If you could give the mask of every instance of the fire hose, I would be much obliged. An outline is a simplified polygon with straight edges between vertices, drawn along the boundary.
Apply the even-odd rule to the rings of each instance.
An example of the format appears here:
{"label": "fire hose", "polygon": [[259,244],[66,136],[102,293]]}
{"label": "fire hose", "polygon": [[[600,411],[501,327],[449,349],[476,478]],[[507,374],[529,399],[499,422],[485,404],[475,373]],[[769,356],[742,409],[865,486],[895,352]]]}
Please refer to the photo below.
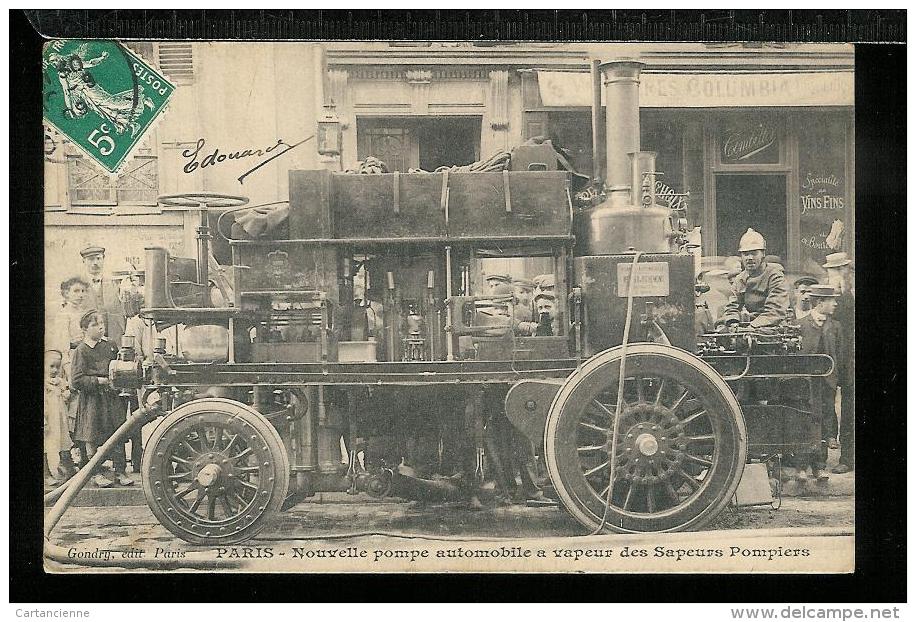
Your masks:
{"label": "fire hose", "polygon": [[620,416],[622,412],[626,373],[626,359],[633,308],[633,291],[637,264],[642,253],[638,251],[635,254],[631,265],[627,290],[627,308],[620,354],[620,366],[618,378],[618,387],[616,403],[613,419],[612,433],[610,438],[611,448],[609,466],[609,479],[608,489],[603,516],[600,525],[588,535],[597,535],[601,533],[606,525],[613,492],[615,471],[617,455],[617,440]]}
{"label": "fire hose", "polygon": [[98,466],[102,464],[118,443],[122,443],[137,429],[159,417],[162,414],[158,403],[148,408],[142,406],[133,412],[97,451],[72,479],[44,497],[45,502],[56,501],[45,519],[44,532],[44,554],[46,559],[64,564],[75,564],[97,567],[118,567],[130,569],[154,569],[161,570],[185,568],[206,569],[233,567],[240,564],[225,560],[163,559],[150,560],[125,558],[112,562],[108,560],[91,558],[75,560],[70,558],[66,549],[50,541],[50,535],[78,494],[85,486]]}

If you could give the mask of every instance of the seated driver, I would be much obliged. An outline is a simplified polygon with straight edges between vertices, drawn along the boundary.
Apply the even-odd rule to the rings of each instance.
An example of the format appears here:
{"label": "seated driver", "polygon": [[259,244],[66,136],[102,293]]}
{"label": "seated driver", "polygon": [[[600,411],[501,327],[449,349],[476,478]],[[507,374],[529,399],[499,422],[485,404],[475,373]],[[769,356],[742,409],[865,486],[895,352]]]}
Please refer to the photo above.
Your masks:
{"label": "seated driver", "polygon": [[716,322],[716,329],[720,332],[731,330],[741,322],[743,312],[749,319],[751,328],[758,329],[778,326],[786,320],[788,304],[788,292],[784,272],[781,267],[765,261],[766,242],[762,235],[750,227],[739,241],[739,252],[744,268],[735,278],[731,297],[725,306],[722,315]]}

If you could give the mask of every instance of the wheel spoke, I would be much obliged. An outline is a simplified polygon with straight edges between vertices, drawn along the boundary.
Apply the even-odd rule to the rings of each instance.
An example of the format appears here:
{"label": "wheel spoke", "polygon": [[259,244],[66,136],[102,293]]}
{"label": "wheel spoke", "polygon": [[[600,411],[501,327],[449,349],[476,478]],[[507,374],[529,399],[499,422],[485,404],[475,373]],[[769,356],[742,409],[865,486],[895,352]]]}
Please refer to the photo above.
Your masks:
{"label": "wheel spoke", "polygon": [[713,466],[712,462],[703,458],[698,457],[691,454],[685,454],[685,459],[697,464],[710,468]]}
{"label": "wheel spoke", "polygon": [[189,494],[189,493],[197,488],[196,482],[191,482],[185,489],[180,492],[176,492],[176,499],[182,499]]}
{"label": "wheel spoke", "polygon": [[600,433],[604,435],[608,435],[610,430],[595,425],[587,422],[580,421],[579,425],[587,429]]}
{"label": "wheel spoke", "polygon": [[255,485],[245,481],[244,480],[236,479],[236,483],[247,488],[255,490],[258,490],[258,487]]}
{"label": "wheel spoke", "polygon": [[220,503],[223,507],[225,514],[226,518],[229,518],[235,514],[235,512],[230,503],[228,496],[224,494],[219,496]]}
{"label": "wheel spoke", "polygon": [[252,452],[252,448],[248,447],[240,453],[228,459],[234,462],[240,459],[241,458],[246,456]]}
{"label": "wheel spoke", "polygon": [[633,494],[636,484],[631,481],[629,487],[628,491],[625,498],[623,508],[625,510],[629,509],[633,496]]}
{"label": "wheel spoke", "polygon": [[597,451],[605,449],[605,445],[590,445],[584,446],[577,447],[578,452],[585,453]]}
{"label": "wheel spoke", "polygon": [[656,406],[657,405],[661,404],[663,393],[665,386],[666,378],[661,378],[661,379],[656,397],[655,402]]}
{"label": "wheel spoke", "polygon": [[211,446],[212,450],[219,450],[219,445],[222,438],[223,432],[223,428],[219,426],[214,426],[214,433],[213,442]]}
{"label": "wheel spoke", "polygon": [[685,437],[688,442],[715,441],[715,435],[711,434],[705,435],[697,435]]}
{"label": "wheel spoke", "polygon": [[678,471],[677,473],[688,486],[691,490],[691,494],[700,488],[700,483],[695,480],[692,476],[682,471]]}
{"label": "wheel spoke", "polygon": [[679,425],[686,427],[690,423],[698,418],[707,414],[707,412],[705,409],[695,413],[680,421]]}
{"label": "wheel spoke", "polygon": [[588,477],[609,466],[609,460],[608,460],[589,470],[584,473],[585,477]]}
{"label": "wheel spoke", "polygon": [[598,493],[598,496],[603,499],[606,499],[606,496],[610,488],[610,482],[608,485],[604,487],[600,493]]}
{"label": "wheel spoke", "polygon": [[235,434],[230,438],[229,442],[226,446],[222,451],[224,452],[228,452],[232,447],[235,443],[238,438],[239,438],[240,434]]}
{"label": "wheel spoke", "polygon": [[260,469],[260,466],[247,466],[243,467],[238,467],[235,469],[244,473],[258,473]]}
{"label": "wheel spoke", "polygon": [[616,406],[614,411],[611,410],[605,405],[597,399],[593,399],[592,404],[599,407],[611,420],[615,416]]}
{"label": "wheel spoke", "polygon": [[647,487],[646,499],[647,503],[647,510],[650,514],[655,512],[656,506],[656,502],[654,488],[654,484],[648,484]]}
{"label": "wheel spoke", "polygon": [[195,513],[200,506],[203,500],[205,495],[200,491],[196,499],[189,509],[190,513]]}
{"label": "wheel spoke", "polygon": [[188,448],[190,452],[189,456],[193,456],[197,455],[202,452],[192,447],[187,438],[181,441],[181,444]]}
{"label": "wheel spoke", "polygon": [[642,377],[635,377],[636,390],[637,396],[637,403],[645,403],[645,396],[644,389],[642,381]]}
{"label": "wheel spoke", "polygon": [[180,480],[185,479],[191,476],[191,472],[190,471],[186,471],[181,473],[168,476],[169,481],[170,480]]}
{"label": "wheel spoke", "polygon": [[680,497],[668,478],[664,482],[664,489],[675,503],[675,505],[680,504]]}
{"label": "wheel spoke", "polygon": [[689,394],[689,390],[685,390],[684,392],[675,402],[669,409],[675,414]]}
{"label": "wheel spoke", "polygon": [[191,461],[179,457],[173,454],[169,459],[174,462],[187,465],[187,464],[191,464]]}
{"label": "wheel spoke", "polygon": [[211,494],[208,495],[209,499],[207,513],[207,519],[211,521],[215,520],[216,497]]}

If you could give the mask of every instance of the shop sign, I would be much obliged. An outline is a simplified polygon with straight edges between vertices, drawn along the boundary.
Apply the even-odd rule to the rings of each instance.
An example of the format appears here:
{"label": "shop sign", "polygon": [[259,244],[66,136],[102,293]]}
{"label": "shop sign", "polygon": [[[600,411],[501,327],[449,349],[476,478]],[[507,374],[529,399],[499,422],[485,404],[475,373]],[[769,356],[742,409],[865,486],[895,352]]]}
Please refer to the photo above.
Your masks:
{"label": "shop sign", "polygon": [[722,143],[722,160],[729,162],[741,162],[746,161],[763,152],[769,147],[775,144],[777,140],[777,130],[773,124],[769,122],[726,130]]}
{"label": "shop sign", "polygon": [[656,180],[654,186],[656,198],[660,199],[672,209],[679,210],[687,208],[687,198],[683,193],[679,193],[669,185],[660,180]]}

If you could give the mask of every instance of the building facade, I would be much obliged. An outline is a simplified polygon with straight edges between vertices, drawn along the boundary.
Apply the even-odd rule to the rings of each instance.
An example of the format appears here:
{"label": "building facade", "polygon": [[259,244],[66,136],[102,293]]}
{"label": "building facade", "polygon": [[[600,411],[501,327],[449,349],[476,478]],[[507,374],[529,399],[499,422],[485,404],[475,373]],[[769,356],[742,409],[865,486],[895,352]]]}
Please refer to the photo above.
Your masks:
{"label": "building facade", "polygon": [[[645,64],[639,88],[642,149],[657,151],[658,194],[673,207],[685,207],[689,225],[702,227],[704,255],[734,255],[739,235],[750,226],[761,231],[789,271],[819,273],[824,255],[839,250],[854,253],[853,46],[830,45],[487,43],[456,42],[214,43],[131,43],[134,49],[169,75],[179,86],[165,116],[120,176],[109,177],[52,133],[46,134],[45,209],[48,292],[75,267],[79,249],[90,243],[117,250],[108,256],[110,270],[126,262],[141,263],[144,246],[160,245],[179,255],[193,256],[194,213],[158,206],[156,196],[178,192],[209,191],[248,196],[254,205],[288,200],[288,170],[313,168],[350,169],[370,155],[383,160],[392,170],[431,169],[481,160],[541,135],[566,150],[573,165],[583,174],[595,175],[591,112],[593,59],[637,58]],[[331,105],[343,125],[341,157],[320,157],[313,138],[323,105]],[[244,174],[267,157],[270,147],[285,153],[249,174]],[[605,127],[602,110],[597,127]]]}
{"label": "building facade", "polygon": [[[591,61],[635,57],[644,63],[640,86],[641,148],[657,152],[657,192],[673,207],[686,207],[689,225],[702,227],[704,255],[732,255],[739,237],[749,226],[761,231],[789,271],[818,274],[825,255],[840,250],[853,254],[854,208],[853,48],[847,45],[719,44],[504,44],[404,42],[396,43],[337,43],[328,45],[329,84],[327,93],[344,122],[344,167],[350,167],[371,154],[397,170],[432,170],[441,165],[468,164],[542,135],[564,149],[579,172],[594,175],[591,111],[592,92]],[[602,133],[605,122],[602,109],[597,126]],[[604,137],[595,142],[602,150]]]}

